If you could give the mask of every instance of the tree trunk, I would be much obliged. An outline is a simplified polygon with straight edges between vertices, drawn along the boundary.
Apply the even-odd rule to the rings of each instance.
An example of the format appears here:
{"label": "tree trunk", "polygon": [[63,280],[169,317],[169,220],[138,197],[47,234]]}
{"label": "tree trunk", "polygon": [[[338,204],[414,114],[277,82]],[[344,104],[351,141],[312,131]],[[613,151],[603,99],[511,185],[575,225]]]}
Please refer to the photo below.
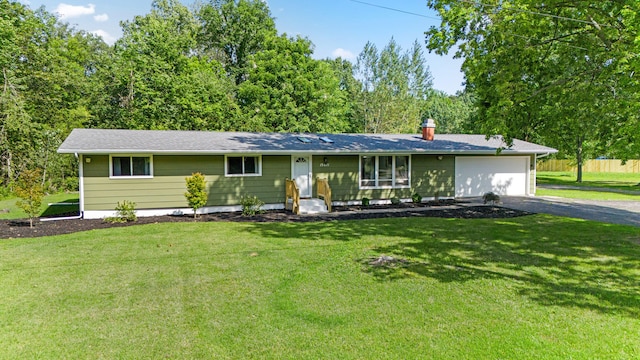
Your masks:
{"label": "tree trunk", "polygon": [[583,167],[583,141],[584,139],[582,135],[579,135],[577,138],[576,158],[577,164],[577,178],[576,182],[581,183],[582,183]]}

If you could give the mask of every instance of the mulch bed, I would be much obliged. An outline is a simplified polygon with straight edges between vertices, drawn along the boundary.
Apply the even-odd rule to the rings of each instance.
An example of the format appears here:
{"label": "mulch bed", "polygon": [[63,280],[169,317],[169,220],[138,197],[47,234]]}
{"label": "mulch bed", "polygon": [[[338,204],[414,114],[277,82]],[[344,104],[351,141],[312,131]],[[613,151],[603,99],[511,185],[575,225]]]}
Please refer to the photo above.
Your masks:
{"label": "mulch bed", "polygon": [[[0,220],[0,239],[49,236],[98,229],[156,223],[169,222],[198,222],[221,221],[250,222],[298,222],[321,221],[350,220],[402,217],[478,218],[510,218],[528,215],[532,213],[495,206],[451,206],[457,203],[452,200],[419,204],[404,203],[396,205],[374,205],[364,208],[360,206],[335,206],[332,214],[304,215],[295,215],[290,212],[282,210],[275,210],[249,217],[242,216],[240,212],[228,213],[219,213],[200,215],[197,220],[190,216],[168,216],[140,217],[136,222],[111,224],[100,219],[90,220],[77,219],[71,220],[43,221],[34,221],[34,227],[30,229],[28,220]],[[377,212],[363,211],[366,210],[383,210],[386,209],[402,209],[402,211]],[[424,207],[430,207],[433,209],[425,212]]]}

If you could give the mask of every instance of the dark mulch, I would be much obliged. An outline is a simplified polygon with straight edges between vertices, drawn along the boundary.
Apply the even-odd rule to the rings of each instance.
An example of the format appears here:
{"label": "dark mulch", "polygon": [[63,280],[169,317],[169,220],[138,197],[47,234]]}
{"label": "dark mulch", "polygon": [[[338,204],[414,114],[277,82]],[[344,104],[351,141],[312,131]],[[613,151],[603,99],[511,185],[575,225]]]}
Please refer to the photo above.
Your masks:
{"label": "dark mulch", "polygon": [[[71,233],[96,229],[166,222],[198,222],[221,221],[250,222],[298,222],[371,219],[380,218],[405,217],[476,218],[509,218],[530,215],[531,213],[495,206],[448,206],[455,205],[455,201],[441,201],[437,203],[416,204],[406,203],[396,205],[370,206],[366,207],[356,206],[334,207],[334,212],[330,214],[308,215],[295,215],[285,210],[274,210],[250,217],[243,216],[239,213],[218,213],[202,215],[196,220],[189,216],[167,216],[141,217],[135,222],[130,223],[114,224],[99,220],[84,220],[80,219],[49,221],[34,221],[34,227],[30,229],[28,220],[0,220],[0,239],[5,239],[27,237],[38,237]],[[381,210],[383,209],[402,209],[402,211],[372,212],[365,210]],[[425,211],[423,207],[431,207],[431,210]]]}

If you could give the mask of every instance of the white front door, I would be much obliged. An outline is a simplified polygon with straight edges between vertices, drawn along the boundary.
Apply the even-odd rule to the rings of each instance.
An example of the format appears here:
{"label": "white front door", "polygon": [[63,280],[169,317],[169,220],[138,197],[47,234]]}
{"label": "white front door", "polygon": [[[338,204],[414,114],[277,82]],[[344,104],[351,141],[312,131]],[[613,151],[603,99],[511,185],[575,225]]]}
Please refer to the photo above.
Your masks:
{"label": "white front door", "polygon": [[310,198],[312,194],[311,193],[312,188],[311,181],[311,156],[298,156],[294,155],[292,158],[292,176],[298,186],[301,198]]}

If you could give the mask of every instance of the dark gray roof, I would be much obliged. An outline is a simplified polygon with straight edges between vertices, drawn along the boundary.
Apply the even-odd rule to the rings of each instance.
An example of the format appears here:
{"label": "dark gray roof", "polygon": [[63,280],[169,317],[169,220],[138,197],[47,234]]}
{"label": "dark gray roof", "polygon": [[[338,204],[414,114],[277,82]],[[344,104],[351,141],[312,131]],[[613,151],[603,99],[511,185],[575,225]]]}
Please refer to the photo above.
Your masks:
{"label": "dark gray roof", "polygon": [[[75,129],[59,147],[58,153],[99,154],[130,153],[167,154],[223,154],[236,153],[253,154],[328,153],[412,153],[445,154],[451,153],[462,154],[494,154],[498,148],[504,148],[505,144],[500,137],[494,137],[487,140],[484,135],[460,135],[436,134],[434,141],[424,141],[419,134],[313,134],[183,131],[131,130],[87,129]],[[513,147],[503,150],[503,153],[536,154],[556,153],[555,149],[519,140],[514,140]],[[334,142],[322,141],[320,137],[326,137]],[[309,142],[303,142],[299,138],[308,138]]]}

